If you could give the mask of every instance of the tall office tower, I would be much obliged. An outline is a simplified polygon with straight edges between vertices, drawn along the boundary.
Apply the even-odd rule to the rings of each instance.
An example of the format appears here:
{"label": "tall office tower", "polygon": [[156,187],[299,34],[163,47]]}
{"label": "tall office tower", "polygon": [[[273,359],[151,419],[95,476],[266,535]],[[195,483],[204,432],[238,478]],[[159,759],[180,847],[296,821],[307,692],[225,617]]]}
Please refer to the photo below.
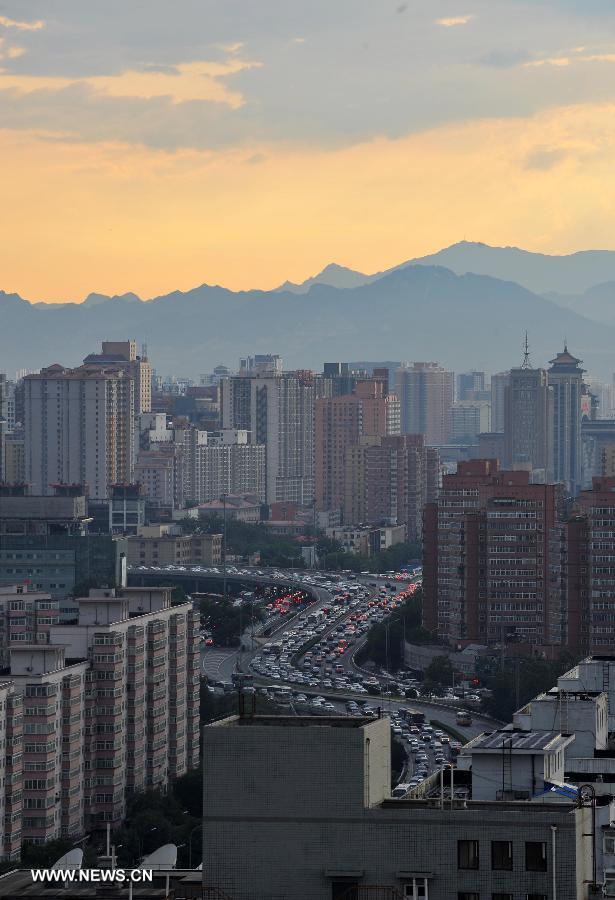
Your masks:
{"label": "tall office tower", "polygon": [[26,477],[35,495],[53,495],[53,483],[86,485],[92,499],[107,499],[110,484],[132,482],[135,444],[134,378],[125,371],[85,365],[75,369],[68,369],[56,364],[24,379],[25,395],[25,465]]}
{"label": "tall office tower", "polygon": [[505,390],[505,466],[510,469],[525,469],[532,474],[532,480],[546,482],[552,480],[553,466],[553,391],[549,386],[549,378],[546,370],[530,368],[527,355],[522,367],[510,370],[510,383]]}
{"label": "tall office tower", "polygon": [[353,395],[316,399],[315,404],[315,489],[317,510],[338,510],[344,502],[345,450],[358,443],[361,436],[384,436],[388,434],[400,434],[400,410],[398,398],[384,393],[385,384],[380,378],[357,382]]}
{"label": "tall office tower", "polygon": [[453,401],[454,375],[435,362],[416,362],[412,364],[405,364],[396,371],[396,388],[395,392],[399,399],[401,408],[401,425],[402,433],[411,434],[424,434],[427,445],[445,445],[449,439],[449,421],[450,411]]}
{"label": "tall office tower", "polygon": [[500,471],[497,460],[473,460],[459,463],[456,475],[444,475],[438,501],[426,508],[424,532],[424,625],[452,644],[464,646],[471,642],[494,643],[511,640],[537,645],[547,644],[558,630],[559,609],[553,609],[549,592],[554,532],[557,528],[561,486],[552,484],[531,484],[527,471]]}
{"label": "tall office tower", "polygon": [[503,372],[491,375],[491,431],[495,433],[503,433],[505,429],[505,394],[506,388],[510,383],[510,372]]}
{"label": "tall office tower", "polygon": [[426,447],[423,435],[390,435],[382,437],[372,436],[361,437],[359,444],[347,448],[344,454],[343,517],[344,524],[391,525],[406,525],[406,540],[413,541],[420,540],[422,532],[422,517],[425,504],[436,500],[439,484],[439,455],[436,448]]}
{"label": "tall office tower", "polygon": [[474,401],[487,399],[485,372],[479,371],[470,371],[472,372],[461,373],[457,375],[457,385],[456,400],[461,402],[466,401]]}
{"label": "tall office tower", "polygon": [[581,485],[581,424],[582,414],[581,405],[584,371],[580,366],[581,361],[570,354],[564,345],[564,350],[551,360],[548,372],[548,382],[553,391],[553,404],[554,408],[553,423],[554,430],[553,445],[553,480],[564,483],[571,494],[576,495]]}

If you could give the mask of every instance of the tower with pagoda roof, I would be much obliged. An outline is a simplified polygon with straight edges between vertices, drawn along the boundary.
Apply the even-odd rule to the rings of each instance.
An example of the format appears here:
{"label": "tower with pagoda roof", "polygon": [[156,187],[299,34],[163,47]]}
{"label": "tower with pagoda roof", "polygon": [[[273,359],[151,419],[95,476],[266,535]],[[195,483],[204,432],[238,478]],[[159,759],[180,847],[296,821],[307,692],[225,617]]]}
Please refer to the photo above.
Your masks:
{"label": "tower with pagoda roof", "polygon": [[553,445],[554,477],[556,481],[563,482],[571,495],[577,495],[581,485],[581,398],[583,387],[583,374],[585,370],[581,366],[582,361],[571,354],[565,342],[563,351],[550,361],[548,372],[549,385],[553,390],[554,404],[553,427]]}

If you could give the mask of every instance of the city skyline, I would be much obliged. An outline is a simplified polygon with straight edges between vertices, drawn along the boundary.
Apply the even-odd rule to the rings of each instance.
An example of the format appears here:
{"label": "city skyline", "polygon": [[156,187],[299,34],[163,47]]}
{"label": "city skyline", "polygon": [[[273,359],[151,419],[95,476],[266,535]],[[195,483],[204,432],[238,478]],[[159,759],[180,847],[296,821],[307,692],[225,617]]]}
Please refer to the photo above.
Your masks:
{"label": "city skyline", "polygon": [[20,212],[7,217],[2,230],[4,289],[45,301],[79,299],[91,290],[151,295],[208,281],[235,288],[272,288],[284,278],[300,282],[332,261],[373,272],[465,237],[552,253],[613,246],[613,150],[611,69],[615,61],[612,35],[615,12],[608,3],[561,0],[421,4],[413,0],[370,5],[318,1],[306,7],[269,0],[252,10],[239,0],[223,5],[182,0],[172,11],[163,2],[148,4],[148,11],[113,2],[102,13],[75,2],[22,4],[9,0],[0,19],[0,154],[5,207]]}

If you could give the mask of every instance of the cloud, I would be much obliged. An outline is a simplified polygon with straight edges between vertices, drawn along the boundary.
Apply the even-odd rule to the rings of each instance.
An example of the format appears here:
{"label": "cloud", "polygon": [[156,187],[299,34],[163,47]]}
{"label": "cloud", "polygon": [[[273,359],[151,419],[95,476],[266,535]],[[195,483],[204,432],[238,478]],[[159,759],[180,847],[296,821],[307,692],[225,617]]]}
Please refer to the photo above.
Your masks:
{"label": "cloud", "polygon": [[224,78],[261,65],[257,62],[250,62],[236,59],[225,62],[200,62],[182,63],[162,71],[158,68],[147,68],[139,70],[127,70],[115,75],[80,77],[73,78],[58,76],[39,76],[15,74],[0,69],[0,91],[13,90],[20,94],[30,94],[41,91],[56,93],[80,86],[86,86],[98,95],[114,98],[132,98],[149,99],[168,96],[175,105],[191,101],[206,101],[223,104],[233,109],[239,109],[244,103],[243,95],[225,86]]}
{"label": "cloud", "polygon": [[31,22],[14,20],[0,14],[0,27],[11,28],[23,31],[37,31],[43,29],[45,25],[44,21],[38,20]]}
{"label": "cloud", "polygon": [[523,64],[526,67],[549,67],[564,68],[579,63],[615,63],[615,53],[606,53],[579,55],[579,51],[583,48],[577,48],[571,52],[578,54],[574,56],[563,55],[532,60],[528,61]]}
{"label": "cloud", "polygon": [[523,163],[527,169],[541,171],[548,171],[554,168],[557,164],[565,159],[570,154],[565,148],[558,148],[538,147],[527,155]]}
{"label": "cloud", "polygon": [[472,14],[452,17],[446,17],[435,20],[435,24],[446,28],[466,25],[476,17]]}
{"label": "cloud", "polygon": [[530,60],[531,58],[527,50],[495,50],[482,57],[478,62],[482,65],[497,68],[514,68]]}
{"label": "cloud", "polygon": [[0,37],[0,60],[9,59],[15,59],[21,57],[26,52],[24,48],[12,45],[6,45],[6,42],[4,38]]}
{"label": "cloud", "polygon": [[237,42],[224,43],[216,45],[219,49],[225,52],[230,54],[234,54],[240,51],[245,46],[244,42],[237,41]]}
{"label": "cloud", "polygon": [[[278,284],[282,275],[298,282],[333,257],[349,267],[377,271],[459,240],[465,233],[498,245],[519,245],[543,252],[565,253],[583,247],[601,247],[615,231],[615,103],[554,108],[534,116],[485,120],[443,126],[395,140],[381,138],[334,149],[255,141],[248,146],[218,151],[180,150],[173,152],[112,141],[96,144],[62,140],[62,134],[0,131],[0,189],[6,208],[20,209],[20,216],[0,218],[0,241],[4,249],[3,286],[31,297],[82,297],[94,284],[104,293],[120,293],[129,288],[146,297],[208,281],[239,289]],[[37,266],[31,266],[32,248],[37,247]]]}

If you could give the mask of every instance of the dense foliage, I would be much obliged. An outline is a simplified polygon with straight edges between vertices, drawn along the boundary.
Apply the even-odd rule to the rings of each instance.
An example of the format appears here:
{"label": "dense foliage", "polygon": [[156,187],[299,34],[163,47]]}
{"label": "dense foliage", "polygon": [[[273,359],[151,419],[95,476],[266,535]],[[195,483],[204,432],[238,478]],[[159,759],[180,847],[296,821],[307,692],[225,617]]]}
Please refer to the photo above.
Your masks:
{"label": "dense foliage", "polygon": [[431,640],[431,635],[422,626],[422,591],[420,588],[397,608],[385,622],[373,626],[368,633],[366,642],[358,657],[359,662],[371,661],[380,666],[388,666],[390,671],[396,671],[404,664],[403,647],[404,640],[413,643],[425,643]]}

